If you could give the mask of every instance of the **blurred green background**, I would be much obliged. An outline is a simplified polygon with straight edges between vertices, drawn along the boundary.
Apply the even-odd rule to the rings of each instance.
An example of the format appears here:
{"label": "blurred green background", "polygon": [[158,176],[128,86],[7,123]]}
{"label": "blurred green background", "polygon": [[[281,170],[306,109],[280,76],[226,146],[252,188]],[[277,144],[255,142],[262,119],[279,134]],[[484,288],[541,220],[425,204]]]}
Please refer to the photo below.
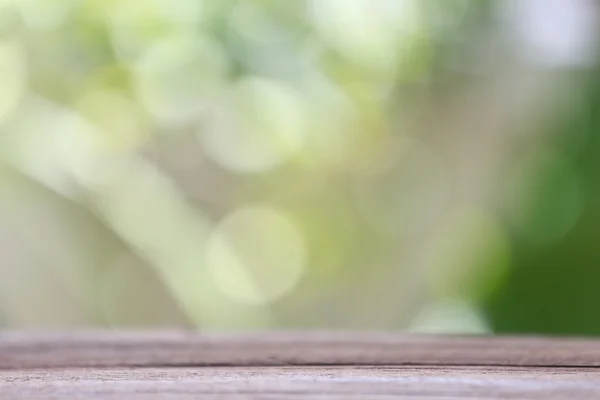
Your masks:
{"label": "blurred green background", "polygon": [[83,326],[138,327],[175,326],[230,330],[298,328],[403,330],[421,332],[600,334],[600,139],[600,74],[598,68],[598,5],[594,0],[39,0],[0,0],[0,324],[14,329]]}

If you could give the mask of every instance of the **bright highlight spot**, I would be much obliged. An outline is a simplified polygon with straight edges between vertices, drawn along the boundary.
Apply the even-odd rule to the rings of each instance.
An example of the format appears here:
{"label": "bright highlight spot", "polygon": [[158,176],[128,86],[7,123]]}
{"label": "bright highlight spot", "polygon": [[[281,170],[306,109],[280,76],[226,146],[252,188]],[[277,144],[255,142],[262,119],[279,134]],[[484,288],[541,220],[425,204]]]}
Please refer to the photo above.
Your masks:
{"label": "bright highlight spot", "polygon": [[522,48],[523,53],[534,62],[549,67],[557,67],[587,65],[595,61],[599,23],[597,15],[597,3],[593,0],[512,0],[500,3],[505,6],[506,15],[511,24],[510,28],[514,34],[519,35],[514,39]]}
{"label": "bright highlight spot", "polygon": [[[97,134],[92,126],[72,111],[48,100],[40,97],[31,96],[24,99],[18,111],[8,125],[3,135],[0,150],[0,155],[5,160],[18,168],[24,173],[56,191],[68,197],[74,196],[78,192],[74,184],[80,178],[92,176],[97,161],[95,143],[91,138]],[[51,135],[48,130],[53,130]]]}
{"label": "bright highlight spot", "polygon": [[422,310],[412,322],[408,330],[417,333],[442,334],[476,334],[489,333],[491,330],[483,314],[473,305],[466,302],[456,301],[446,301],[441,303],[431,305]]}
{"label": "bright highlight spot", "polygon": [[398,51],[406,50],[402,46],[407,44],[418,31],[420,22],[419,2],[414,0],[331,0],[325,1],[315,0],[309,2],[309,11],[316,27],[325,40],[329,41],[341,51],[350,59],[380,70],[389,71],[395,67],[398,59]]}
{"label": "bright highlight spot", "polygon": [[306,134],[304,105],[293,89],[277,82],[256,78],[246,78],[233,87],[221,108],[216,109],[200,134],[208,155],[225,168],[238,172],[264,172],[281,164],[303,148]]}
{"label": "bright highlight spot", "polygon": [[285,214],[272,208],[254,208],[250,207],[236,210],[225,218],[214,230],[207,241],[206,258],[207,265],[216,285],[224,294],[240,302],[261,305],[274,301],[292,290],[299,280],[306,266],[306,251],[304,237],[294,222]]}

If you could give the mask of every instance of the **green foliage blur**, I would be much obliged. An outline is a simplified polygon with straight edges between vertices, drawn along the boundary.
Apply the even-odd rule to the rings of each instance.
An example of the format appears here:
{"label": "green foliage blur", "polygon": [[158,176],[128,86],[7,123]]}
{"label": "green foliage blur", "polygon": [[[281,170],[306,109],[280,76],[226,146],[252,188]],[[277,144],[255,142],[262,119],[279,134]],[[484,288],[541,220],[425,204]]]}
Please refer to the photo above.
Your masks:
{"label": "green foliage blur", "polygon": [[90,326],[133,327],[180,326],[210,330],[311,328],[384,329],[422,332],[600,334],[600,254],[595,235],[600,219],[600,108],[600,76],[597,72],[598,6],[587,0],[513,0],[179,0],[0,0],[0,323],[11,328]]}

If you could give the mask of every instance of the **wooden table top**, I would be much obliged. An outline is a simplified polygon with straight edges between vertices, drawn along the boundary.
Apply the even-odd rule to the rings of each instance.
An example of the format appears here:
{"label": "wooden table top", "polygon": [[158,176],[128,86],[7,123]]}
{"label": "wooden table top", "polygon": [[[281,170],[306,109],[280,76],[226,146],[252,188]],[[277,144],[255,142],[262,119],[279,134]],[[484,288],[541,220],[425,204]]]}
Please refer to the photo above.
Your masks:
{"label": "wooden table top", "polygon": [[1,332],[0,337],[0,399],[272,399],[442,399],[600,399],[600,340],[567,338],[431,336],[376,333],[302,333],[202,334],[186,332],[123,332],[37,333]]}

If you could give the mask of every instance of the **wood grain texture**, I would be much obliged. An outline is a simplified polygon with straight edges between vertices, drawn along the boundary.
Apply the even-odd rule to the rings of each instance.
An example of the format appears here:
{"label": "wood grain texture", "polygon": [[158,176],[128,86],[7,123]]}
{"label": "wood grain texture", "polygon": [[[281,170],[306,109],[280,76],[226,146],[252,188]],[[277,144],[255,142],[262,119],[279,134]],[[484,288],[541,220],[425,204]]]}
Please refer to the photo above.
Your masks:
{"label": "wood grain texture", "polygon": [[600,341],[590,339],[495,337],[462,337],[356,333],[262,333],[238,335],[204,334],[185,332],[94,332],[71,334],[32,334],[0,332],[0,399],[230,399],[239,400],[276,399],[396,399],[401,398],[450,400],[463,399],[600,399]]}
{"label": "wood grain texture", "polygon": [[354,367],[223,367],[71,369],[0,371],[0,398],[5,400],[22,399],[132,399],[136,400],[189,399],[231,399],[235,400],[282,399],[328,399],[332,400],[393,399],[408,398],[421,400],[492,399],[533,399],[556,400],[561,399],[596,400],[600,398],[600,371],[593,369],[486,367]]}
{"label": "wood grain texture", "polygon": [[551,338],[422,336],[424,335],[325,333],[262,333],[235,335],[219,334],[214,335],[180,332],[151,333],[133,332],[127,333],[98,332],[73,334],[40,334],[0,333],[0,369],[30,368],[140,366],[205,366],[240,365],[268,366],[285,365],[454,365],[535,366],[600,366],[600,341],[589,339],[571,339]]}

